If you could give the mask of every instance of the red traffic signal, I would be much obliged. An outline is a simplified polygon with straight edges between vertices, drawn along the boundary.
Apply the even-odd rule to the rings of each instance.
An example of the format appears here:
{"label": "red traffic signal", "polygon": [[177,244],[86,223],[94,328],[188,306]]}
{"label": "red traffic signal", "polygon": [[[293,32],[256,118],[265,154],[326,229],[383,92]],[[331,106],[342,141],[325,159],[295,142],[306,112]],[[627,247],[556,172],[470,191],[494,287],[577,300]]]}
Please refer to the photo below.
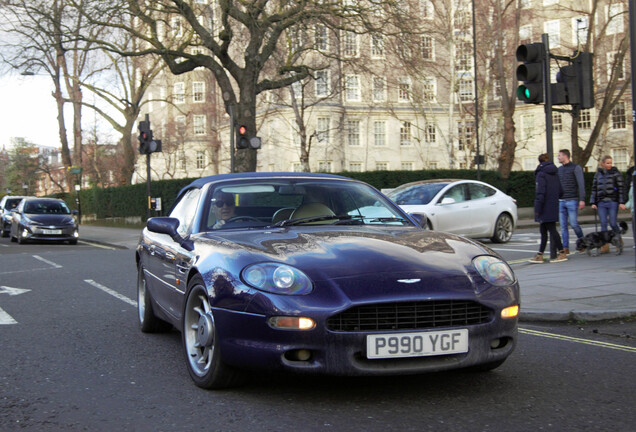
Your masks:
{"label": "red traffic signal", "polygon": [[249,147],[249,140],[247,136],[247,130],[246,126],[242,125],[239,125],[237,129],[237,140],[236,147],[239,149],[245,149]]}

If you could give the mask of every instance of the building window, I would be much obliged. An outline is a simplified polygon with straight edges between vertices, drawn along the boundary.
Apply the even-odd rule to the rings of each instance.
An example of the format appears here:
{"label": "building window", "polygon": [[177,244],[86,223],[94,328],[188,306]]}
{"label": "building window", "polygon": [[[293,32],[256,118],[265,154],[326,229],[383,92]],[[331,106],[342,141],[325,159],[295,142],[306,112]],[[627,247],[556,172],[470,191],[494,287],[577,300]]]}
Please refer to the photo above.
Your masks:
{"label": "building window", "polygon": [[386,90],[385,79],[381,77],[373,77],[373,102],[384,102],[386,99]]}
{"label": "building window", "polygon": [[316,137],[318,142],[322,144],[329,144],[329,134],[330,120],[329,118],[319,117],[317,120]]}
{"label": "building window", "polygon": [[352,172],[362,172],[362,163],[360,162],[350,162],[349,165],[349,171]]}
{"label": "building window", "polygon": [[536,157],[524,157],[523,160],[523,170],[528,171],[534,171],[536,168],[538,164],[537,159]]}
{"label": "building window", "polygon": [[411,171],[414,169],[414,165],[413,162],[401,162],[401,170],[407,171]]}
{"label": "building window", "polygon": [[435,124],[431,123],[427,123],[425,126],[424,134],[426,143],[431,144],[437,143],[436,142],[436,128]]}
{"label": "building window", "polygon": [[181,22],[181,18],[179,17],[172,17],[171,22],[171,33],[173,38],[180,37],[184,34],[183,33]]}
{"label": "building window", "polygon": [[519,37],[520,43],[531,43],[532,41],[532,25],[527,25],[519,27]]}
{"label": "building window", "polygon": [[608,80],[611,80],[612,72],[615,68],[616,72],[616,76],[618,80],[625,80],[625,73],[624,62],[622,59],[619,64],[615,64],[619,61],[616,59],[617,52],[611,52],[607,54],[607,70]]}
{"label": "building window", "polygon": [[606,16],[608,22],[606,32],[607,35],[619,34],[624,32],[624,16],[627,15],[623,13],[623,5],[619,3],[614,3],[609,6],[605,6],[607,15]]}
{"label": "building window", "polygon": [[434,16],[434,6],[432,0],[420,0],[420,8],[421,18],[426,19],[432,19]]}
{"label": "building window", "polygon": [[375,170],[378,171],[388,171],[389,167],[389,166],[388,162],[376,162],[376,165]]}
{"label": "building window", "polygon": [[[627,171],[629,158],[628,153],[626,149],[613,149],[612,154],[613,164],[619,171],[623,172]],[[631,179],[629,179],[629,180],[631,184]]]}
{"label": "building window", "polygon": [[206,156],[204,151],[197,151],[196,154],[196,168],[199,169],[204,169],[206,164]]}
{"label": "building window", "polygon": [[328,50],[328,36],[327,27],[323,25],[316,25],[315,30],[315,48],[323,52]]}
{"label": "building window", "polygon": [[330,161],[319,161],[318,167],[318,171],[321,172],[328,173],[332,172],[332,162]]}
{"label": "building window", "polygon": [[322,71],[316,71],[315,76],[316,76],[315,85],[315,92],[317,97],[327,97],[329,94],[329,71],[324,70]]}
{"label": "building window", "polygon": [[180,104],[185,103],[185,83],[183,82],[176,82],[178,83],[174,83],[173,90],[173,102],[176,104]]}
{"label": "building window", "polygon": [[371,54],[372,58],[384,58],[384,40],[382,35],[375,34],[371,36]]}
{"label": "building window", "polygon": [[345,75],[345,99],[348,101],[361,101],[360,86],[360,77],[357,75]]}
{"label": "building window", "polygon": [[455,69],[458,71],[467,71],[472,70],[472,46],[469,42],[465,41],[459,41],[456,45],[456,60]]}
{"label": "building window", "polygon": [[434,41],[432,37],[428,36],[423,36],[421,39],[421,55],[422,59],[429,60],[434,60]]}
{"label": "building window", "polygon": [[557,112],[553,112],[552,115],[552,130],[554,133],[558,133],[563,132],[563,126],[562,117],[561,113]]}
{"label": "building window", "polygon": [[590,109],[580,110],[578,121],[578,125],[579,129],[591,129],[591,111]]}
{"label": "building window", "polygon": [[205,102],[205,83],[203,82],[193,82],[193,102],[198,103]]}
{"label": "building window", "polygon": [[183,137],[185,135],[186,131],[185,127],[186,125],[186,117],[184,116],[177,116],[175,119],[175,125],[176,133],[179,137]]}
{"label": "building window", "polygon": [[348,120],[345,125],[346,129],[347,144],[351,146],[360,146],[360,120]]}
{"label": "building window", "polygon": [[561,46],[560,43],[560,20],[554,20],[552,21],[548,21],[544,23],[544,30],[549,36],[549,45],[550,49],[556,48]]}
{"label": "building window", "polygon": [[458,150],[464,150],[472,143],[474,125],[473,122],[458,122]]}
{"label": "building window", "polygon": [[423,82],[422,86],[423,90],[423,102],[436,102],[436,78],[426,78]]}
{"label": "building window", "polygon": [[411,94],[411,85],[409,77],[400,77],[398,81],[398,102],[409,102]]}
{"label": "building window", "polygon": [[350,32],[346,32],[344,39],[344,55],[347,57],[359,57],[359,38],[357,34]]}
{"label": "building window", "polygon": [[295,172],[302,172],[303,168],[301,163],[293,163],[292,166],[292,171]]}
{"label": "building window", "polygon": [[374,121],[374,146],[386,146],[386,121]]}
{"label": "building window", "polygon": [[461,101],[464,102],[473,101],[473,91],[474,87],[473,80],[465,79],[459,80],[459,96]]}
{"label": "building window", "polygon": [[409,122],[402,122],[400,128],[400,145],[403,146],[407,146],[411,145],[411,141],[412,137],[411,132],[411,123]]}
{"label": "building window", "polygon": [[534,115],[525,115],[521,117],[522,123],[522,127],[523,137],[524,139],[528,139],[532,137],[534,133],[534,125],[535,127]]}
{"label": "building window", "polygon": [[611,113],[612,125],[612,129],[626,129],[626,121],[625,102],[618,102],[614,108]]}
{"label": "building window", "polygon": [[194,115],[193,117],[194,135],[205,135],[206,133],[206,116],[204,115]]}

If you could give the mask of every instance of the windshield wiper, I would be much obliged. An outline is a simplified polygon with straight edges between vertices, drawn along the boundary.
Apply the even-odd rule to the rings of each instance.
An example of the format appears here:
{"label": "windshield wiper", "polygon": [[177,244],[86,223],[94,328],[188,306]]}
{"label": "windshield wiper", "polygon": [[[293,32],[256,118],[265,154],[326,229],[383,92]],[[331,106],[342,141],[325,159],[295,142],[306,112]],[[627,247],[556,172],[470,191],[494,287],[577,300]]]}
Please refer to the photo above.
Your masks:
{"label": "windshield wiper", "polygon": [[[278,227],[298,225],[305,223],[315,222],[329,220],[334,220],[343,221],[350,220],[354,218],[359,218],[362,216],[340,215],[342,216],[330,215],[325,215],[321,216],[315,216],[293,219],[286,219],[278,222],[271,227]],[[336,221],[335,224],[339,224]]]}
{"label": "windshield wiper", "polygon": [[369,222],[405,222],[406,220],[405,218],[399,217],[370,217],[364,219],[369,219]]}

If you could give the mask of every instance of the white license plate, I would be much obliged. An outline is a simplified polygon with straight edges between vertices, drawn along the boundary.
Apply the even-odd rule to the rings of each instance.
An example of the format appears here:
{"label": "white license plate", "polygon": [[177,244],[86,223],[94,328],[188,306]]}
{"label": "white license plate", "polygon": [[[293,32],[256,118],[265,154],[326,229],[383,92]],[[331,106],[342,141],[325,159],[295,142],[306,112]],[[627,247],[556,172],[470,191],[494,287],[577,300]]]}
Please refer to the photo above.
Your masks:
{"label": "white license plate", "polygon": [[48,229],[42,229],[42,233],[46,235],[60,235],[62,234],[62,230],[60,229],[54,229],[56,230]]}
{"label": "white license plate", "polygon": [[463,353],[468,352],[468,329],[420,332],[367,335],[367,358],[372,359],[413,357],[424,356],[431,356]]}

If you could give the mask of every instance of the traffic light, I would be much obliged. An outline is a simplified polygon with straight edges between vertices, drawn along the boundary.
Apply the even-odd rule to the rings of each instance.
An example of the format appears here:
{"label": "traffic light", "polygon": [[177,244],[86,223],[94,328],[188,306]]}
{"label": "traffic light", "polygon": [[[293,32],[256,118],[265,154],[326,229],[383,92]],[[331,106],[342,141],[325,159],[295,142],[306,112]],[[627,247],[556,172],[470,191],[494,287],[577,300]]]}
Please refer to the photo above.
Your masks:
{"label": "traffic light", "polygon": [[153,136],[153,132],[150,128],[150,124],[149,121],[140,121],[138,125],[139,134],[138,138],[139,142],[139,152],[142,154],[148,154],[149,145],[152,140]]}
{"label": "traffic light", "polygon": [[576,75],[577,73],[580,98],[580,105],[582,109],[586,109],[594,107],[594,94],[593,71],[593,54],[588,52],[581,52],[575,59]]}
{"label": "traffic light", "polygon": [[249,140],[247,137],[247,128],[243,125],[239,125],[237,129],[237,143],[236,145],[238,149],[244,149],[249,148]]}
{"label": "traffic light", "polygon": [[560,105],[564,104],[577,105],[582,109],[592,108],[594,105],[594,97],[592,65],[592,54],[587,52],[582,52],[571,59],[571,63],[560,68],[557,74],[557,84],[552,84],[552,101],[553,105]]}
{"label": "traffic light", "polygon": [[150,128],[150,121],[140,121],[138,126],[139,132],[138,141],[139,139],[139,147],[138,149],[140,154],[148,154],[162,151],[162,144],[161,140],[153,140],[153,132]]}
{"label": "traffic light", "polygon": [[516,57],[518,61],[523,62],[517,69],[516,74],[518,80],[523,82],[524,84],[518,86],[517,91],[517,98],[525,103],[539,104],[544,102],[544,75],[543,77],[546,50],[543,43],[533,43],[519,46],[516,51]]}

